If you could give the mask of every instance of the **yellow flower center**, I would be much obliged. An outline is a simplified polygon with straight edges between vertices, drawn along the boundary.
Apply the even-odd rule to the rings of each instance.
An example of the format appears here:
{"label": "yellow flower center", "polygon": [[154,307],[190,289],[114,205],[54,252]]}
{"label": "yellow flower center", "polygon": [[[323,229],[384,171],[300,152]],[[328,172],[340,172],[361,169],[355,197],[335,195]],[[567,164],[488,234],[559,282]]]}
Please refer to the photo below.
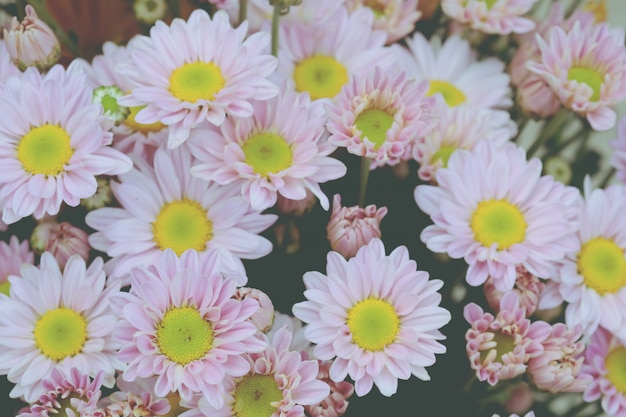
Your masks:
{"label": "yellow flower center", "polygon": [[602,295],[609,293],[615,293],[623,287],[626,283],[626,260],[624,256],[624,250],[617,245],[614,241],[604,238],[595,238],[585,243],[582,247],[578,256],[577,264],[579,273],[583,276],[586,285]]}
{"label": "yellow flower center", "polygon": [[10,283],[7,279],[7,281],[0,283],[0,293],[4,294],[8,296],[10,295]]}
{"label": "yellow flower center", "polygon": [[431,96],[437,93],[442,95],[446,103],[450,107],[454,107],[459,105],[466,101],[466,96],[462,91],[452,84],[446,81],[438,80],[431,80],[429,84],[429,89],[426,96]]}
{"label": "yellow flower center", "polygon": [[375,298],[369,298],[356,303],[348,312],[348,317],[347,324],[352,335],[352,341],[365,350],[372,351],[381,351],[388,345],[393,343],[400,329],[400,320],[393,306],[387,302],[383,300]]}
{"label": "yellow flower center", "polygon": [[384,3],[382,1],[378,0],[366,0],[362,3],[367,7],[369,7],[377,18],[384,17],[386,13],[386,7]]}
{"label": "yellow flower center", "polygon": [[170,92],[181,101],[193,103],[199,100],[213,100],[215,96],[225,85],[225,80],[222,75],[220,68],[213,63],[199,62],[188,63],[174,70],[170,77]]}
{"label": "yellow flower center", "polygon": [[170,248],[179,256],[185,251],[189,249],[194,249],[198,251],[203,251],[206,246],[206,242],[212,238],[212,223],[207,217],[207,211],[197,202],[192,200],[185,199],[170,202],[164,205],[156,219],[152,224],[154,239],[160,249],[163,250]]}
{"label": "yellow flower center", "polygon": [[457,148],[453,146],[441,146],[439,150],[431,157],[430,163],[433,164],[440,160],[442,161],[442,165],[445,169],[447,166],[449,159],[453,153]]}
{"label": "yellow flower center", "polygon": [[472,216],[470,225],[476,240],[486,247],[490,247],[495,242],[499,250],[505,249],[524,240],[527,226],[523,215],[517,207],[505,200],[487,200],[479,203]]}
{"label": "yellow flower center", "polygon": [[63,307],[47,311],[36,323],[34,331],[35,342],[40,351],[52,360],[59,361],[69,356],[73,356],[80,353],[87,339],[87,323],[85,319],[82,315],[71,309]]}
{"label": "yellow flower center", "polygon": [[61,173],[73,154],[73,151],[70,145],[70,136],[64,129],[57,125],[46,124],[42,126],[32,128],[21,140],[17,148],[17,158],[21,163],[25,171],[35,175],[40,174],[48,176],[55,176]]}
{"label": "yellow flower center", "polygon": [[297,91],[302,92],[308,92],[312,100],[323,98],[332,98],[339,93],[348,80],[348,73],[346,67],[332,57],[319,55],[311,57],[305,59],[296,65],[293,75]]}
{"label": "yellow flower center", "polygon": [[213,337],[213,331],[210,324],[201,316],[199,311],[190,307],[181,307],[179,308],[174,308],[166,312],[157,328],[156,337],[158,346],[161,352],[171,360],[181,365],[185,365],[195,360],[201,359],[212,347]]}
{"label": "yellow flower center", "polygon": [[513,351],[515,344],[515,340],[514,336],[508,334],[504,334],[498,331],[494,335],[493,340],[496,344],[495,348],[484,350],[480,352],[480,359],[483,363],[487,357],[488,353],[493,349],[495,349],[496,353],[496,361],[502,362],[502,357],[506,354]]}
{"label": "yellow flower center", "polygon": [[146,106],[134,106],[129,108],[130,111],[127,117],[123,123],[127,126],[134,131],[140,132],[144,134],[159,132],[167,126],[158,121],[150,124],[144,124],[137,122],[135,118],[138,112]]}
{"label": "yellow flower center", "polygon": [[583,10],[593,13],[594,17],[594,22],[596,23],[607,22],[607,7],[606,0],[587,0],[583,7]]}
{"label": "yellow flower center", "polygon": [[288,143],[280,135],[269,133],[259,133],[248,138],[242,147],[245,157],[245,162],[253,168],[254,172],[266,177],[271,173],[277,173],[292,166],[292,151]]}
{"label": "yellow flower center", "polygon": [[568,80],[573,80],[579,83],[583,83],[587,85],[591,88],[593,92],[589,100],[593,102],[600,100],[601,91],[601,87],[603,83],[603,76],[597,71],[591,68],[585,67],[571,67],[568,72]]}
{"label": "yellow flower center", "polygon": [[273,375],[267,375],[253,374],[255,375],[245,376],[241,381],[237,383],[233,396],[234,400],[233,411],[235,417],[270,417],[276,411],[277,407],[271,404],[283,400],[283,395],[276,383]]}
{"label": "yellow flower center", "polygon": [[385,141],[387,132],[392,126],[394,119],[393,115],[385,111],[377,109],[367,109],[359,114],[355,121],[355,125],[362,133],[364,138],[368,139],[375,144],[375,149],[378,149]]}
{"label": "yellow flower center", "polygon": [[623,394],[626,394],[626,347],[620,346],[610,351],[605,358],[605,368],[607,371],[607,378],[617,390]]}

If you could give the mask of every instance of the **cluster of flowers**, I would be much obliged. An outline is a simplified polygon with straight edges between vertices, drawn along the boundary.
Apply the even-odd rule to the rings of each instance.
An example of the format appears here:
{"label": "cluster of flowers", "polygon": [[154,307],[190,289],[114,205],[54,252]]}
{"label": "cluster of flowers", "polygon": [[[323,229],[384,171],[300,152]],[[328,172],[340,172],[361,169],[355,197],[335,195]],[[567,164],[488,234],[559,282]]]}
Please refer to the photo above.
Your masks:
{"label": "cluster of flowers", "polygon": [[[512,106],[534,118],[554,118],[558,111],[574,113],[596,131],[612,129],[618,120],[612,106],[626,98],[626,50],[623,30],[611,27],[581,8],[566,16],[558,2],[541,24],[526,16],[537,0],[441,0],[441,11],[451,23],[429,38],[414,29],[422,15],[417,0],[316,0],[293,6],[272,31],[273,9],[289,8],[289,2],[250,1],[247,20],[240,21],[239,1],[225,0],[194,10],[187,19],[157,20],[146,35],[136,35],[125,46],[107,42],[93,61],[75,57],[66,67],[56,63],[62,49],[54,33],[28,4],[23,22],[14,18],[0,43],[0,199],[4,229],[32,216],[37,222],[30,241],[0,242],[0,371],[14,386],[10,395],[29,403],[18,416],[211,416],[336,417],[346,412],[350,395],[366,396],[375,386],[386,397],[396,393],[399,379],[430,379],[427,369],[445,349],[441,329],[452,317],[441,305],[443,282],[418,269],[404,245],[387,254],[379,228],[387,207],[341,207],[341,196],[335,194],[326,235],[331,246],[325,272],[304,272],[305,300],[294,305],[291,316],[275,311],[269,296],[250,286],[243,261],[268,256],[274,246],[262,233],[282,215],[303,215],[317,203],[326,211],[332,205],[320,185],[346,176],[347,167],[336,155],[342,150],[362,158],[362,196],[369,171],[389,165],[400,169],[415,161],[421,181],[414,193],[416,205],[433,220],[420,235],[429,250],[465,260],[467,285],[482,286],[493,314],[471,301],[464,309],[468,358],[478,380],[491,384],[525,375],[536,391],[583,392],[584,402],[600,400],[609,415],[626,417],[626,219],[626,187],[617,184],[594,190],[588,177],[582,191],[542,174],[542,163],[512,141],[521,129],[509,113]],[[495,57],[480,57],[468,39],[467,33],[513,36],[519,47],[509,63]],[[612,162],[622,180],[626,179],[626,118],[621,121]],[[55,218],[64,208],[84,206],[86,230]],[[565,305],[564,323],[535,319],[535,312]]]}

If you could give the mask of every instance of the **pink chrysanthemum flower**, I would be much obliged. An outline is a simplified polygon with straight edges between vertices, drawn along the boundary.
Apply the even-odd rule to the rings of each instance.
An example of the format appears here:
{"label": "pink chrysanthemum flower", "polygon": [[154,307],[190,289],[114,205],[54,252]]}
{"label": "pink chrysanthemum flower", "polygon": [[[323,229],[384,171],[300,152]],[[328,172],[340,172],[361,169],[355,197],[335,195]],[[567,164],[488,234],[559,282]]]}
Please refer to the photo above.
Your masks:
{"label": "pink chrysanthemum flower", "polygon": [[550,335],[551,327],[548,323],[541,321],[532,322],[526,318],[526,313],[524,308],[520,306],[517,294],[511,292],[504,295],[501,300],[499,311],[495,317],[490,313],[484,312],[480,306],[474,303],[467,304],[464,309],[464,317],[471,326],[465,334],[467,352],[471,367],[480,381],[486,381],[491,385],[495,385],[498,381],[511,379],[523,374],[526,370],[528,361],[542,354],[543,350],[542,342]]}
{"label": "pink chrysanthemum flower", "polygon": [[538,35],[537,41],[541,54],[541,61],[527,63],[529,70],[541,76],[550,86],[557,95],[563,106],[586,118],[593,129],[600,131],[607,130],[613,127],[616,121],[616,112],[609,107],[626,98],[626,83],[622,82],[626,75],[626,52],[624,28],[611,28],[605,23],[584,27],[577,21],[569,32],[557,26],[550,31],[547,41]]}
{"label": "pink chrysanthemum flower", "polygon": [[169,416],[169,412],[174,410],[167,398],[161,398],[154,393],[154,385],[156,381],[156,377],[144,380],[140,379],[130,382],[124,381],[123,377],[118,377],[116,383],[118,391],[112,393],[107,397],[102,399],[99,404],[104,410],[105,417],[154,417]]}
{"label": "pink chrysanthemum flower", "polygon": [[588,386],[591,381],[590,375],[580,374],[584,359],[582,355],[585,349],[585,344],[581,339],[583,327],[579,325],[572,329],[561,323],[557,323],[552,326],[551,333],[543,343],[543,353],[529,360],[527,370],[530,380],[537,389],[552,393],[567,392],[583,392]]}
{"label": "pink chrysanthemum flower", "polygon": [[626,115],[620,119],[616,129],[616,138],[610,141],[609,144],[613,151],[611,155],[610,163],[616,170],[616,177],[621,181],[626,183]]}
{"label": "pink chrysanthemum flower", "polygon": [[369,7],[374,13],[375,17],[373,25],[373,29],[384,30],[387,34],[387,45],[391,44],[406,36],[415,30],[415,25],[422,14],[418,9],[418,0],[346,0],[345,5],[351,12],[361,7]]}
{"label": "pink chrysanthemum flower", "polygon": [[46,219],[35,226],[32,233],[30,241],[33,249],[39,253],[47,251],[53,255],[57,261],[62,270],[71,256],[77,254],[87,262],[91,248],[88,242],[88,234],[82,229],[73,225],[66,221],[59,223],[54,219]]}
{"label": "pink chrysanthemum flower", "polygon": [[217,405],[212,402],[210,398],[203,398],[199,400],[198,407],[206,416],[223,417],[234,417],[250,415],[259,415],[277,417],[295,417],[304,415],[304,406],[314,404],[325,398],[330,393],[328,384],[317,378],[318,372],[318,362],[314,360],[302,360],[300,353],[289,349],[291,342],[291,332],[285,328],[281,328],[275,335],[264,351],[259,353],[251,353],[243,356],[250,365],[250,371],[246,374],[237,378],[227,377],[223,382],[226,393],[223,404]]}
{"label": "pink chrysanthemum flower", "polygon": [[568,326],[573,327],[581,323],[585,336],[591,335],[599,325],[626,339],[626,252],[626,220],[622,215],[626,209],[626,192],[621,185],[613,185],[603,189],[592,189],[589,177],[584,181],[584,197],[577,198],[577,205],[579,225],[574,241],[575,246],[567,251],[566,256],[561,260],[559,270],[551,276],[541,297],[539,309],[552,308],[566,301],[565,319]]}
{"label": "pink chrysanthemum flower", "polygon": [[305,415],[311,417],[341,417],[346,411],[349,404],[348,399],[354,394],[354,385],[348,381],[341,381],[335,382],[330,377],[330,368],[332,365],[332,361],[322,361],[318,360],[319,370],[317,378],[325,382],[330,386],[330,394],[320,402],[316,404],[305,406]]}
{"label": "pink chrysanthemum flower", "polygon": [[354,76],[350,81],[327,107],[328,119],[327,128],[331,134],[329,142],[338,147],[345,147],[350,153],[371,159],[371,167],[396,164],[403,160],[411,159],[411,151],[415,141],[422,137],[430,127],[434,114],[435,99],[425,97],[427,82],[418,83],[402,71],[387,72],[376,66],[373,71],[361,76]]}
{"label": "pink chrysanthemum flower", "polygon": [[481,141],[472,152],[457,150],[449,160],[448,167],[437,171],[436,180],[439,186],[417,185],[414,196],[418,206],[433,219],[434,224],[425,228],[421,234],[421,239],[432,252],[446,252],[453,258],[464,258],[469,266],[466,275],[467,282],[473,286],[481,285],[491,275],[497,288],[504,291],[512,289],[516,278],[516,267],[521,266],[539,278],[547,278],[553,270],[555,262],[560,261],[576,244],[575,234],[578,190],[555,181],[551,176],[541,176],[541,163],[536,157],[527,162],[524,150],[510,143],[497,150],[489,141]]}
{"label": "pink chrysanthemum flower", "polygon": [[626,347],[622,341],[609,331],[600,326],[592,335],[584,354],[585,359],[581,373],[591,376],[591,381],[583,393],[583,400],[589,403],[599,400],[605,413],[613,417],[626,417],[626,383],[624,362],[626,364]]}
{"label": "pink chrysanthemum flower", "polygon": [[92,381],[88,375],[82,373],[76,368],[72,368],[66,376],[57,369],[53,369],[49,377],[41,382],[44,392],[34,404],[30,405],[29,410],[20,413],[17,417],[54,417],[58,415],[70,417],[81,417],[85,416],[102,417],[107,416],[98,407],[98,402],[102,394],[101,389],[103,373],[98,373]]}
{"label": "pink chrysanthemum flower", "polygon": [[470,27],[485,33],[506,35],[512,33],[525,33],[535,29],[535,23],[530,19],[522,16],[530,11],[533,6],[538,0],[442,0],[441,5],[444,14],[461,23],[466,24]]}
{"label": "pink chrysanthemum flower", "polygon": [[344,177],[347,169],[342,162],[329,156],[334,149],[326,143],[325,112],[321,102],[311,102],[307,94],[287,91],[274,99],[253,103],[254,114],[248,118],[229,118],[219,128],[207,129],[196,129],[191,133],[189,143],[192,154],[198,159],[191,171],[192,175],[224,185],[232,184],[241,190],[241,194],[255,210],[263,210],[276,204],[278,194],[294,200],[305,199],[307,190],[316,196],[326,211],[330,203],[318,184]]}
{"label": "pink chrysanthemum flower", "polygon": [[[518,294],[521,306],[525,308],[527,317],[530,317],[537,309],[541,294],[545,287],[545,283],[519,265],[516,269],[516,276],[514,285],[512,290]],[[483,287],[484,294],[491,309],[497,313],[499,309],[500,300],[506,292],[498,289],[495,284],[493,278],[489,277]]]}
{"label": "pink chrysanthemum flower", "polygon": [[472,150],[478,142],[485,140],[492,142],[497,149],[517,134],[517,125],[511,120],[508,112],[482,109],[474,109],[467,107],[459,107],[449,108],[445,106],[439,106],[439,111],[437,119],[433,126],[424,137],[417,141],[412,151],[412,156],[419,164],[418,176],[425,181],[434,181],[438,169],[445,168],[450,157],[457,149]]}
{"label": "pink chrysanthemum flower", "polygon": [[186,251],[179,259],[172,250],[166,250],[156,262],[147,267],[136,267],[131,270],[131,293],[120,293],[116,301],[120,310],[121,320],[116,329],[114,336],[121,345],[118,358],[129,365],[124,369],[123,378],[128,381],[157,376],[154,391],[158,397],[164,397],[170,392],[178,392],[183,399],[190,400],[193,394],[202,392],[211,401],[221,404],[224,393],[223,380],[226,376],[239,377],[249,371],[251,365],[243,358],[242,353],[262,351],[267,344],[256,336],[257,328],[247,320],[259,307],[258,302],[251,299],[239,301],[232,298],[235,292],[236,284],[234,279],[222,277],[216,252],[200,253],[193,250]]}
{"label": "pink chrysanthemum flower", "polygon": [[91,103],[91,92],[85,82],[84,76],[76,71],[66,71],[61,65],[56,65],[43,76],[35,68],[28,68],[23,75],[6,80],[0,100],[0,112],[3,116],[0,120],[0,163],[5,173],[0,179],[0,199],[3,203],[2,221],[11,224],[31,214],[40,219],[46,214],[57,214],[63,203],[76,207],[82,198],[91,197],[97,190],[95,175],[114,175],[124,173],[131,169],[132,163],[128,157],[108,146],[112,138],[102,114],[101,106]]}
{"label": "pink chrysanthemum flower", "polygon": [[410,77],[415,77],[417,81],[427,80],[429,84],[427,95],[440,95],[448,107],[465,106],[472,108],[482,108],[489,109],[510,107],[513,103],[510,97],[509,76],[505,71],[505,63],[495,58],[491,57],[478,61],[476,57],[476,52],[472,50],[469,42],[458,35],[449,36],[442,45],[440,37],[434,36],[429,40],[417,31],[412,38],[406,38],[408,49],[404,48],[400,49],[403,66]]}
{"label": "pink chrysanthemum flower", "polygon": [[34,254],[30,249],[28,240],[25,240],[20,243],[18,237],[13,234],[10,238],[8,243],[4,241],[0,241],[0,293],[9,296],[10,292],[10,283],[8,279],[10,275],[19,275],[21,266],[24,262],[32,265],[34,261]]}
{"label": "pink chrysanthemum flower", "polygon": [[410,260],[407,248],[401,245],[387,256],[382,240],[374,239],[358,251],[356,256],[346,261],[338,252],[329,252],[327,259],[327,276],[315,271],[304,273],[305,293],[307,300],[293,305],[294,315],[306,323],[305,336],[315,344],[314,357],[323,360],[334,360],[329,371],[331,379],[336,382],[343,381],[348,375],[355,383],[355,391],[358,396],[365,396],[375,384],[383,395],[390,396],[396,392],[399,378],[405,380],[413,375],[422,380],[430,379],[425,367],[435,364],[435,354],[444,353],[447,349],[437,341],[445,338],[439,329],[448,323],[451,317],[448,311],[439,306],[441,295],[436,291],[443,285],[441,280],[429,280],[428,272],[417,270],[415,261]]}
{"label": "pink chrysanthemum flower", "polygon": [[326,228],[328,240],[332,249],[342,255],[347,259],[353,257],[361,247],[366,246],[373,238],[381,238],[380,224],[382,220],[386,215],[388,211],[386,207],[377,208],[374,204],[363,207],[356,206],[348,207],[341,206],[341,195],[335,194],[333,198],[333,204],[331,216]]}
{"label": "pink chrysanthemum flower", "polygon": [[211,18],[207,12],[201,9],[195,9],[187,20],[174,19],[170,27],[160,20],[150,29],[150,37],[140,36],[133,39],[129,45],[131,63],[118,67],[136,84],[130,95],[119,100],[124,106],[146,106],[134,116],[137,122],[145,124],[160,122],[169,126],[168,147],[174,148],[186,141],[191,129],[205,120],[218,127],[223,123],[227,114],[236,118],[249,116],[254,112],[249,100],[266,100],[278,95],[278,88],[265,78],[276,70],[276,58],[264,52],[270,41],[269,33],[262,32],[251,35],[246,40],[247,28],[246,21],[235,29],[229,24],[227,12],[219,11]]}
{"label": "pink chrysanthemum flower", "polygon": [[366,8],[361,8],[349,15],[346,8],[340,8],[331,18],[319,24],[296,23],[281,27],[280,39],[285,41],[280,43],[279,54],[280,58],[277,73],[278,78],[285,81],[288,87],[299,92],[308,92],[312,100],[334,98],[353,76],[361,76],[367,73],[375,66],[380,66],[384,69],[390,69],[397,62],[395,50],[385,46],[386,34],[382,31],[372,29],[374,15],[372,11]]}
{"label": "pink chrysanthemum flower", "polygon": [[78,255],[71,257],[62,273],[54,257],[48,253],[43,253],[39,267],[27,264],[22,264],[20,276],[11,276],[10,298],[0,302],[0,370],[15,386],[9,395],[15,398],[22,396],[28,402],[33,402],[45,391],[42,381],[50,377],[53,368],[69,376],[71,368],[77,368],[82,374],[94,377],[100,372],[104,373],[103,385],[113,387],[115,371],[123,368],[123,364],[116,358],[118,345],[113,341],[112,334],[118,320],[110,305],[111,296],[120,290],[119,282],[107,282],[103,269],[102,258],[96,258],[88,268]]}
{"label": "pink chrysanthemum flower", "polygon": [[[239,189],[228,186],[222,186],[189,176],[193,158],[185,146],[173,150],[158,149],[154,158],[154,168],[141,160],[136,160],[136,166],[130,173],[119,176],[120,182],[111,182],[112,191],[122,207],[107,207],[87,213],[86,223],[98,232],[89,236],[90,243],[95,249],[105,252],[113,258],[107,266],[114,278],[126,276],[132,266],[151,264],[164,250],[169,248],[179,255],[189,248],[201,251],[216,248],[222,252],[226,268],[235,272],[244,268],[238,258],[255,259],[271,253],[272,243],[258,234],[275,222],[277,215],[264,215],[251,209],[248,202],[241,197]],[[237,280],[238,285],[245,285],[246,281],[245,277]]]}

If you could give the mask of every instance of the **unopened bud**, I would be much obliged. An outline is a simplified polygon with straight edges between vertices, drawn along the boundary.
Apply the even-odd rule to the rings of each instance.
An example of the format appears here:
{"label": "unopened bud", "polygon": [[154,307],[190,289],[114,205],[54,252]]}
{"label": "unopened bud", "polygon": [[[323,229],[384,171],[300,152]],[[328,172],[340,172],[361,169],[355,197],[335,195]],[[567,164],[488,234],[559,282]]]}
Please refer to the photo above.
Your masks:
{"label": "unopened bud", "polygon": [[103,108],[103,114],[115,122],[115,125],[119,125],[127,118],[130,113],[130,108],[119,105],[117,100],[124,96],[124,92],[116,86],[100,86],[93,91],[93,96],[92,101],[95,103],[101,104]]}

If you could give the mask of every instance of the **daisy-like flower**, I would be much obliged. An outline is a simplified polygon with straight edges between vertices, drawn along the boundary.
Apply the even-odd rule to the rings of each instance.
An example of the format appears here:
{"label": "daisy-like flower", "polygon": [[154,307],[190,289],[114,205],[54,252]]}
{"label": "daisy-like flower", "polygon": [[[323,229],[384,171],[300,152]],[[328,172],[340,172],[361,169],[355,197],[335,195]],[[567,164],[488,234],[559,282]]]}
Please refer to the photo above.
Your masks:
{"label": "daisy-like flower", "polygon": [[448,107],[465,106],[472,108],[503,108],[510,107],[513,103],[510,97],[509,76],[505,71],[505,64],[501,61],[492,57],[479,61],[469,42],[458,35],[449,36],[442,45],[440,37],[434,36],[429,41],[421,33],[417,32],[412,37],[406,39],[408,50],[404,48],[400,49],[403,66],[410,77],[415,77],[417,81],[429,80],[428,95],[440,94]]}
{"label": "daisy-like flower", "polygon": [[347,148],[348,152],[371,159],[371,167],[397,164],[401,161],[410,159],[413,144],[425,134],[434,116],[433,107],[436,100],[424,96],[428,87],[426,82],[418,83],[402,71],[388,73],[376,66],[374,70],[362,76],[353,76],[350,81],[327,107],[328,119],[327,128],[330,132],[329,142],[336,146]]}
{"label": "daisy-like flower", "polygon": [[535,22],[532,20],[523,16],[530,11],[533,6],[538,0],[442,0],[441,4],[442,10],[449,17],[472,28],[485,33],[506,35],[512,33],[525,33],[535,29]]}
{"label": "daisy-like flower", "polygon": [[584,27],[577,21],[571,30],[567,32],[557,25],[550,32],[547,40],[538,36],[537,41],[541,54],[541,62],[528,62],[528,69],[542,77],[557,95],[562,105],[585,118],[594,130],[602,131],[612,128],[616,121],[616,112],[610,107],[626,98],[626,84],[622,81],[626,76],[626,53],[624,28],[611,28],[605,23]]}
{"label": "daisy-like flower", "polygon": [[0,120],[0,164],[3,168],[3,173],[0,177],[0,199],[3,203],[2,220],[9,224],[31,215],[41,219],[45,214],[56,215],[63,203],[76,207],[82,198],[88,198],[97,191],[96,175],[115,175],[129,171],[133,165],[131,159],[109,146],[112,138],[102,114],[102,107],[91,102],[91,92],[85,82],[85,77],[77,71],[67,71],[59,64],[42,76],[35,68],[28,68],[23,75],[6,80],[3,92],[0,96],[0,114],[4,115]]}
{"label": "daisy-like flower", "polygon": [[[188,249],[200,251],[216,248],[222,252],[224,270],[243,271],[243,266],[238,258],[255,259],[271,253],[272,243],[258,234],[275,222],[277,215],[263,215],[251,209],[249,203],[241,197],[239,189],[208,182],[188,175],[193,159],[185,146],[174,150],[158,149],[154,158],[154,168],[138,158],[135,167],[129,174],[119,175],[120,182],[111,182],[111,188],[121,207],[107,207],[89,212],[84,220],[97,232],[89,236],[89,242],[95,249],[105,252],[113,258],[107,265],[112,277],[125,277],[133,266],[150,264],[166,249],[172,249],[178,256]],[[243,276],[237,280],[238,285],[245,285],[247,279]]]}
{"label": "daisy-like flower", "polygon": [[593,333],[584,353],[585,359],[581,373],[591,376],[591,381],[583,393],[583,400],[589,403],[599,400],[602,407],[606,414],[615,417],[626,417],[626,383],[624,363],[626,363],[626,347],[622,341],[609,331],[600,327]]}
{"label": "daisy-like flower", "polygon": [[235,118],[248,117],[254,112],[249,100],[266,100],[278,95],[278,88],[265,78],[274,72],[277,63],[276,58],[263,52],[269,43],[269,33],[262,32],[251,35],[246,40],[247,28],[246,21],[235,29],[229,24],[227,12],[219,11],[212,18],[202,9],[195,9],[186,22],[177,18],[168,26],[160,20],[151,28],[149,37],[139,36],[133,39],[128,46],[132,62],[118,67],[136,84],[130,95],[119,100],[123,106],[147,106],[136,114],[135,119],[138,123],[149,124],[159,122],[169,126],[168,147],[174,148],[186,141],[192,128],[205,121],[218,126],[223,123],[227,114]]}
{"label": "daisy-like flower", "polygon": [[540,278],[547,278],[553,271],[555,262],[560,261],[576,244],[575,234],[577,209],[575,205],[580,192],[575,188],[562,185],[549,176],[541,176],[541,163],[536,157],[527,162],[525,151],[512,143],[506,144],[498,150],[488,141],[481,141],[472,152],[458,149],[449,159],[447,168],[438,170],[436,176],[438,186],[424,185],[417,186],[414,195],[417,205],[432,218],[434,224],[422,230],[421,239],[432,252],[446,252],[453,258],[463,258],[469,266],[466,275],[467,282],[474,287],[483,284],[489,276],[493,277],[496,288],[505,291],[512,289],[516,278],[516,268],[520,266]]}
{"label": "daisy-like flower", "polygon": [[[512,290],[518,294],[521,306],[525,308],[527,317],[531,316],[537,309],[542,291],[545,287],[545,283],[519,265],[516,269],[516,276],[514,286]],[[489,277],[483,286],[483,290],[488,303],[490,307],[493,311],[498,312],[501,298],[506,292],[498,289],[495,284],[493,278]]]}
{"label": "daisy-like flower", "polygon": [[592,377],[580,373],[582,368],[584,359],[582,354],[585,349],[585,344],[581,339],[583,327],[579,325],[572,329],[561,323],[557,323],[552,326],[551,333],[543,343],[543,353],[529,360],[527,369],[529,377],[536,388],[552,393],[565,392],[583,392],[588,386]]}
{"label": "daisy-like flower", "polygon": [[442,280],[430,280],[427,272],[417,270],[415,261],[410,260],[407,248],[401,245],[387,256],[381,239],[372,239],[368,245],[361,248],[353,258],[347,260],[337,252],[329,252],[327,259],[327,276],[315,271],[304,273],[305,293],[307,300],[293,305],[294,315],[306,323],[305,336],[315,344],[314,356],[321,360],[334,360],[329,371],[331,379],[336,382],[343,381],[348,375],[355,383],[355,391],[358,396],[366,395],[375,383],[383,395],[390,396],[396,392],[398,379],[406,380],[413,375],[424,381],[430,378],[425,367],[435,364],[435,354],[444,353],[446,348],[437,341],[445,338],[439,329],[448,323],[451,317],[448,311],[439,306],[442,297],[437,291],[442,285]]}
{"label": "daisy-like flower", "polygon": [[626,262],[626,221],[622,215],[626,207],[626,193],[623,187],[616,184],[603,189],[592,189],[590,178],[586,177],[584,184],[584,197],[577,198],[577,205],[579,225],[574,241],[575,245],[560,262],[559,270],[551,276],[541,297],[539,309],[550,308],[566,302],[565,316],[566,324],[571,327],[581,324],[587,337],[600,325],[626,340]]}
{"label": "daisy-like flower", "polygon": [[279,79],[286,81],[288,88],[301,92],[308,92],[312,100],[334,98],[353,76],[361,76],[367,73],[375,66],[381,66],[384,70],[393,67],[397,61],[396,50],[385,46],[386,34],[382,31],[372,29],[374,14],[367,8],[360,8],[351,14],[344,8],[340,8],[331,18],[319,24],[293,24],[281,27],[280,39],[284,40],[280,45],[279,54],[280,58],[277,73]]}
{"label": "daisy-like flower", "polygon": [[621,181],[626,183],[626,115],[620,119],[616,129],[616,138],[610,141],[609,144],[613,151],[611,155],[610,163],[616,170],[616,177]]}
{"label": "daisy-like flower", "polygon": [[318,372],[318,362],[314,360],[303,360],[299,352],[291,351],[289,347],[291,343],[291,332],[286,328],[281,328],[276,333],[266,349],[262,352],[249,354],[242,356],[250,363],[250,372],[238,378],[227,378],[222,382],[225,387],[226,395],[222,405],[215,405],[208,399],[203,398],[199,400],[198,407],[206,416],[225,417],[235,417],[252,415],[267,416],[304,416],[304,406],[314,404],[323,400],[330,392],[328,384],[317,378]]}
{"label": "daisy-like flower", "polygon": [[321,102],[311,102],[307,94],[287,91],[274,99],[253,103],[254,114],[248,118],[230,118],[218,128],[194,130],[191,134],[189,144],[192,153],[198,160],[191,170],[192,175],[224,185],[231,184],[241,190],[241,194],[256,211],[271,207],[276,203],[278,194],[293,200],[305,200],[307,189],[316,196],[326,211],[330,203],[318,184],[343,177],[347,171],[345,165],[337,159],[328,156],[335,148],[327,145],[324,126],[326,116]]}
{"label": "daisy-like flower", "polygon": [[45,390],[42,380],[49,379],[55,368],[67,376],[72,368],[77,368],[81,374],[93,377],[103,372],[103,385],[110,388],[114,385],[114,373],[124,366],[116,357],[118,345],[113,341],[112,334],[118,320],[110,305],[111,296],[120,290],[119,282],[107,282],[101,258],[96,258],[87,268],[83,259],[77,255],[70,258],[62,274],[54,257],[48,253],[43,253],[39,267],[27,264],[22,264],[20,276],[11,276],[10,298],[0,303],[0,372],[7,375],[8,380],[16,384],[10,394],[14,399],[23,396],[27,402],[34,402]]}
{"label": "daisy-like flower", "polygon": [[13,235],[10,238],[8,243],[4,241],[0,241],[0,293],[9,296],[10,292],[10,283],[8,279],[10,275],[19,275],[21,266],[24,262],[32,265],[34,261],[34,253],[30,250],[29,243],[27,240],[20,242],[17,236]]}
{"label": "daisy-like flower", "polygon": [[94,414],[98,409],[98,402],[101,396],[101,388],[103,376],[102,372],[98,373],[93,380],[87,375],[82,373],[76,368],[72,368],[66,376],[55,368],[47,379],[43,380],[42,385],[44,392],[34,404],[30,405],[28,411],[21,412],[17,417],[55,417],[59,415],[66,416],[98,416]]}
{"label": "daisy-like flower", "polygon": [[445,106],[439,106],[438,118],[432,127],[424,137],[417,141],[412,150],[412,156],[419,164],[418,176],[425,181],[434,181],[438,169],[445,168],[450,157],[457,149],[472,150],[478,142],[485,140],[492,142],[497,149],[517,134],[517,125],[511,120],[508,112],[462,107],[449,108]]}
{"label": "daisy-like flower", "polygon": [[345,5],[351,12],[361,7],[369,7],[374,13],[375,17],[373,25],[374,29],[384,30],[387,34],[387,44],[392,44],[415,30],[415,24],[423,14],[418,9],[418,0],[347,0]]}
{"label": "daisy-like flower", "polygon": [[236,287],[235,279],[222,277],[216,252],[200,253],[193,250],[186,251],[179,259],[172,250],[168,250],[154,263],[147,267],[136,267],[131,270],[131,293],[120,293],[116,301],[120,310],[121,320],[116,329],[114,336],[121,345],[118,358],[128,364],[123,373],[123,378],[128,381],[157,376],[154,391],[157,396],[164,397],[171,392],[177,392],[184,400],[190,400],[194,393],[203,393],[211,403],[219,405],[223,403],[224,389],[223,382],[226,377],[241,377],[250,370],[250,364],[242,357],[244,353],[261,351],[267,346],[264,341],[255,336],[257,329],[248,319],[259,307],[257,300],[247,299],[240,301],[233,298]]}
{"label": "daisy-like flower", "polygon": [[543,350],[542,342],[550,335],[551,327],[548,323],[541,321],[532,322],[526,318],[526,313],[524,308],[520,306],[517,294],[510,291],[501,298],[499,311],[495,317],[491,313],[485,312],[478,304],[470,303],[465,306],[463,314],[465,319],[471,326],[465,334],[467,352],[471,367],[480,381],[486,381],[491,385],[495,385],[498,381],[511,379],[524,373],[529,360],[542,354]]}

